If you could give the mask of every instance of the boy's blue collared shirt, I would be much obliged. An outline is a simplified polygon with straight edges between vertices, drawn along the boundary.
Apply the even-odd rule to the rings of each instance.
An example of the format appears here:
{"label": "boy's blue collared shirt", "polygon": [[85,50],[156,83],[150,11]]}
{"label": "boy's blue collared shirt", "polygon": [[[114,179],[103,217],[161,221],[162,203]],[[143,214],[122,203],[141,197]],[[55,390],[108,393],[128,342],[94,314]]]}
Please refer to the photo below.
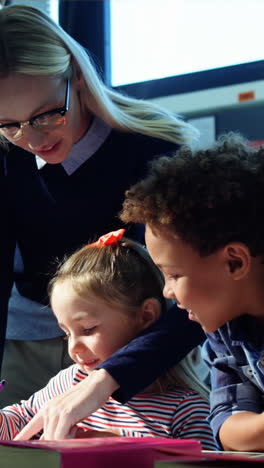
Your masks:
{"label": "boy's blue collared shirt", "polygon": [[260,324],[254,317],[248,315],[244,315],[229,322],[224,325],[214,333],[207,334],[207,339],[203,346],[203,357],[211,369],[212,392],[210,397],[211,401],[211,414],[209,419],[219,447],[221,448],[218,436],[219,430],[224,421],[234,413],[244,411],[250,411],[256,413],[261,413],[264,409],[264,333],[263,328]]}

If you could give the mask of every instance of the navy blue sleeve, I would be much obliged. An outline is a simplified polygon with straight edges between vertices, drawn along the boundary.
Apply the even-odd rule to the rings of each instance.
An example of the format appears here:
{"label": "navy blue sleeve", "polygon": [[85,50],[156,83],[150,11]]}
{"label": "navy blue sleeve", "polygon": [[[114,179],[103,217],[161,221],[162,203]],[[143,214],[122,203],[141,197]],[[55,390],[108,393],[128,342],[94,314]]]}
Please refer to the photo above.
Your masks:
{"label": "navy blue sleeve", "polygon": [[0,370],[1,366],[4,347],[7,318],[8,301],[10,296],[11,288],[13,281],[13,267],[14,249],[15,243],[12,208],[10,204],[7,182],[5,176],[5,160],[0,151],[0,217],[1,221],[0,238],[0,246],[1,250],[0,261]]}
{"label": "navy blue sleeve", "polygon": [[141,391],[149,386],[153,381],[179,362],[190,351],[196,346],[204,341],[205,335],[199,324],[189,321],[188,315],[185,311],[178,309],[175,304],[167,312],[162,315],[158,321],[139,335],[127,345],[119,350],[113,355],[101,364],[98,368],[104,368],[118,383],[120,387],[113,395],[114,398],[122,403],[124,403]]}

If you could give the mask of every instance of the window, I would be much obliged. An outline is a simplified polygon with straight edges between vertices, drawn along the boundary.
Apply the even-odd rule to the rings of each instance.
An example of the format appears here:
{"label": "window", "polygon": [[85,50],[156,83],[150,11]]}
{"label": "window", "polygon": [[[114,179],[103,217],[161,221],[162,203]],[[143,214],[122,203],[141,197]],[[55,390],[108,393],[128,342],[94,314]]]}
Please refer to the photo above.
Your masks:
{"label": "window", "polygon": [[263,59],[263,30],[264,2],[259,0],[133,0],[111,0],[110,15],[111,35],[112,73],[112,85],[116,86],[185,74],[261,60]]}
{"label": "window", "polygon": [[222,108],[263,103],[264,97],[264,69],[262,33],[263,29],[264,5],[263,0],[123,0],[110,0],[111,85],[137,98],[152,99],[172,110],[187,116],[206,112]]}

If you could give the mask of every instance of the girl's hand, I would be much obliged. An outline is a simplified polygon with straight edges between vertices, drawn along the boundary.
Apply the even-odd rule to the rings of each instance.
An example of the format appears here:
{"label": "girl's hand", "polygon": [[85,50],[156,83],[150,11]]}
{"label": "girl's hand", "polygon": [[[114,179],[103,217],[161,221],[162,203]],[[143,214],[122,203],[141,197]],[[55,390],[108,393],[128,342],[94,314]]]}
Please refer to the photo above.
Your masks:
{"label": "girl's hand", "polygon": [[75,437],[76,431],[76,424],[86,418],[104,404],[114,391],[118,389],[118,385],[114,379],[103,369],[99,369],[94,371],[85,379],[77,385],[73,386],[70,390],[48,402],[39,412],[15,438],[14,440],[28,440],[38,433],[43,428],[43,438],[46,440],[58,440]]}

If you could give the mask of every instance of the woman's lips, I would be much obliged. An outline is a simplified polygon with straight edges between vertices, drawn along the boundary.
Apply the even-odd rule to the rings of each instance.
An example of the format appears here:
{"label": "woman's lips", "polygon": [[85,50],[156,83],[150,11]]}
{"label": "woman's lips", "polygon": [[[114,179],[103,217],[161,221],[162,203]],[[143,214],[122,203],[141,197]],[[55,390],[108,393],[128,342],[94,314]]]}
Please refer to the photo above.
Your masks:
{"label": "woman's lips", "polygon": [[53,145],[47,146],[46,148],[39,151],[37,151],[38,156],[42,157],[53,156],[58,150],[60,146],[61,142],[61,140]]}

